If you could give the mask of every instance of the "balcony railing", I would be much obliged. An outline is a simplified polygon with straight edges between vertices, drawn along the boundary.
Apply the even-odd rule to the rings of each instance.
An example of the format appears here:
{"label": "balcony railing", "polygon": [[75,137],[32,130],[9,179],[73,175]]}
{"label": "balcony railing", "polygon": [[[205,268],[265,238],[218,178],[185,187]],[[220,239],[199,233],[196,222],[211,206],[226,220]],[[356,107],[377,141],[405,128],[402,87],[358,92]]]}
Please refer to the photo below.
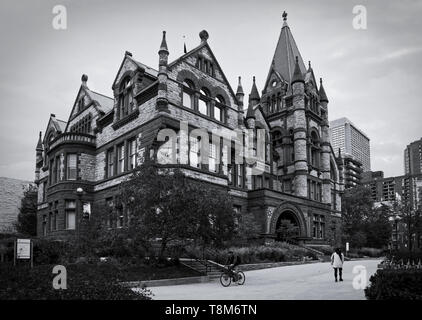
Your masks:
{"label": "balcony railing", "polygon": [[85,144],[91,146],[95,146],[96,144],[96,137],[92,135],[84,133],[67,132],[60,135],[53,140],[50,144],[50,150],[56,147],[61,144],[66,143],[70,143]]}

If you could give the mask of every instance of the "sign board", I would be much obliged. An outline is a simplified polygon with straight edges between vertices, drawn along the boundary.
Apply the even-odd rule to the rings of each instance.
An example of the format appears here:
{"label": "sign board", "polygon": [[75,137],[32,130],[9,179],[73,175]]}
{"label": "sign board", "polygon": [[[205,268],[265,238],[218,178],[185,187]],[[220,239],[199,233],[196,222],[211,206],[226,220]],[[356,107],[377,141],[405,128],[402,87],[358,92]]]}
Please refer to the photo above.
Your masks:
{"label": "sign board", "polygon": [[19,259],[31,259],[31,240],[29,239],[17,239],[16,248],[16,258]]}
{"label": "sign board", "polygon": [[346,251],[349,251],[349,242],[346,242]]}

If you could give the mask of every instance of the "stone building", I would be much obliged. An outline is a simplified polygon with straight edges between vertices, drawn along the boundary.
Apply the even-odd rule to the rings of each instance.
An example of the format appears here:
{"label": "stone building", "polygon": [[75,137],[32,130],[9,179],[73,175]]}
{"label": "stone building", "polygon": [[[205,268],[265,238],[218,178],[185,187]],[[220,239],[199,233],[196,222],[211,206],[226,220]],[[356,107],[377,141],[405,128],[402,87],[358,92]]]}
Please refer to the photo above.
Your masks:
{"label": "stone building", "polygon": [[[40,135],[36,151],[36,182],[39,186],[38,213],[38,236],[58,238],[77,235],[80,218],[96,214],[95,207],[102,205],[113,207],[113,201],[119,184],[130,176],[132,170],[146,159],[163,160],[163,142],[158,141],[157,134],[162,128],[173,129],[181,140],[181,121],[187,122],[189,133],[198,128],[206,129],[210,135],[213,130],[219,130],[221,138],[237,129],[265,129],[265,159],[254,164],[234,162],[236,155],[210,139],[208,164],[198,160],[202,155],[198,151],[197,140],[191,138],[188,146],[178,145],[179,152],[186,146],[186,163],[179,154],[170,166],[178,167],[191,178],[208,182],[229,192],[239,213],[252,213],[260,227],[263,239],[274,239],[281,220],[289,220],[298,227],[297,241],[316,244],[333,243],[338,236],[343,186],[343,167],[335,157],[329,142],[328,99],[321,81],[317,81],[310,65],[306,68],[284,15],[284,23],[261,95],[254,80],[248,102],[244,104],[244,92],[240,80],[235,94],[211,49],[206,30],[200,32],[200,45],[172,61],[168,62],[169,52],[164,31],[158,54],[158,70],[136,61],[130,52],[126,52],[112,85],[113,97],[107,97],[88,88],[88,77],[84,75],[68,120],[64,122],[51,115],[44,135]],[[115,208],[116,228],[127,225],[126,208]],[[260,174],[252,174],[252,170],[260,167]]]}

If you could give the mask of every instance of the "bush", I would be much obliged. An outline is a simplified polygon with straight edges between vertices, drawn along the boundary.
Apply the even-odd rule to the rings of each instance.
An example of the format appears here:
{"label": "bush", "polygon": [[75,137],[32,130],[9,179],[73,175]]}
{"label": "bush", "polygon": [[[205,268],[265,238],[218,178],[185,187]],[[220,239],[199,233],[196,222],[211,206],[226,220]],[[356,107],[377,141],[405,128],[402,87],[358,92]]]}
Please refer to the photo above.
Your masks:
{"label": "bush", "polygon": [[67,289],[63,290],[55,290],[52,286],[52,282],[55,275],[52,273],[53,265],[47,265],[40,266],[30,269],[24,266],[13,267],[5,264],[0,266],[0,300],[18,300],[22,299],[41,300],[71,300],[75,299],[102,300],[143,300],[150,299],[151,293],[145,289],[140,292],[134,292],[129,288],[124,287],[118,283],[116,268],[109,264],[98,265],[94,267],[81,264],[76,264],[67,266]]}
{"label": "bush", "polygon": [[240,257],[242,264],[258,263],[265,262],[272,262],[295,261],[302,260],[306,257],[313,259],[317,259],[316,254],[303,248],[280,242],[277,242],[267,245],[243,247],[230,247],[225,249],[213,250],[206,250],[203,252],[200,248],[193,246],[186,247],[186,252],[189,258],[201,258],[205,252],[205,258],[222,264],[226,263],[229,251],[232,251]]}
{"label": "bush", "polygon": [[393,258],[394,262],[398,262],[402,260],[404,264],[407,264],[410,260],[410,263],[418,264],[420,260],[422,263],[422,251],[413,251],[411,252],[407,250],[401,250],[397,251],[388,252],[386,257],[390,260]]}
{"label": "bush", "polygon": [[363,247],[357,251],[358,253],[359,254],[363,256],[374,257],[379,257],[383,256],[385,252],[383,249],[371,248]]}
{"label": "bush", "polygon": [[365,290],[366,297],[370,300],[422,300],[422,269],[394,270],[387,270],[379,269],[370,279],[370,285]]}

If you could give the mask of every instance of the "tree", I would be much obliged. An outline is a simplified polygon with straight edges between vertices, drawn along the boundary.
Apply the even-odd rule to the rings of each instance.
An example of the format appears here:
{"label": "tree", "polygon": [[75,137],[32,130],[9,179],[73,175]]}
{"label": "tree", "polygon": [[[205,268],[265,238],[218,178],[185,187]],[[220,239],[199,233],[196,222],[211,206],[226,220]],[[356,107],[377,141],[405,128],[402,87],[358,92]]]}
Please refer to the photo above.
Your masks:
{"label": "tree", "polygon": [[384,204],[380,204],[382,205],[372,210],[371,214],[365,222],[364,227],[364,231],[366,235],[366,246],[376,248],[382,248],[390,241],[392,232],[392,228],[391,223],[389,219],[391,215],[391,208]]}
{"label": "tree", "polygon": [[359,186],[351,189],[346,189],[342,199],[342,222],[343,242],[350,242],[355,248],[357,248],[365,246],[379,248],[385,247],[389,242],[391,235],[391,224],[389,220],[391,213],[388,206],[382,205],[376,209],[373,202],[370,191],[366,186]]}
{"label": "tree", "polygon": [[293,237],[298,235],[299,233],[299,228],[292,223],[291,221],[287,220],[280,220],[279,226],[277,230],[276,229],[277,236],[280,240],[285,241],[291,240]]}
{"label": "tree", "polygon": [[159,255],[163,256],[169,243],[173,241],[190,239],[200,243],[204,246],[212,244],[218,246],[232,237],[234,228],[234,215],[232,201],[226,190],[207,185],[203,182],[195,181],[189,178],[178,169],[169,169],[151,162],[147,162],[135,170],[130,180],[121,184],[120,195],[120,203],[130,211],[128,234],[143,242],[148,242],[154,239],[160,240],[161,245]]}
{"label": "tree", "polygon": [[238,222],[238,224],[236,230],[236,237],[241,240],[246,240],[256,238],[258,237],[261,230],[260,226],[257,222],[253,214],[249,212],[248,212],[244,214],[238,214],[237,218]]}
{"label": "tree", "polygon": [[29,185],[25,191],[22,199],[21,200],[21,205],[19,209],[19,212],[15,226],[18,232],[28,236],[36,236],[37,232],[37,219],[36,215],[37,209],[37,187],[33,185]]}

